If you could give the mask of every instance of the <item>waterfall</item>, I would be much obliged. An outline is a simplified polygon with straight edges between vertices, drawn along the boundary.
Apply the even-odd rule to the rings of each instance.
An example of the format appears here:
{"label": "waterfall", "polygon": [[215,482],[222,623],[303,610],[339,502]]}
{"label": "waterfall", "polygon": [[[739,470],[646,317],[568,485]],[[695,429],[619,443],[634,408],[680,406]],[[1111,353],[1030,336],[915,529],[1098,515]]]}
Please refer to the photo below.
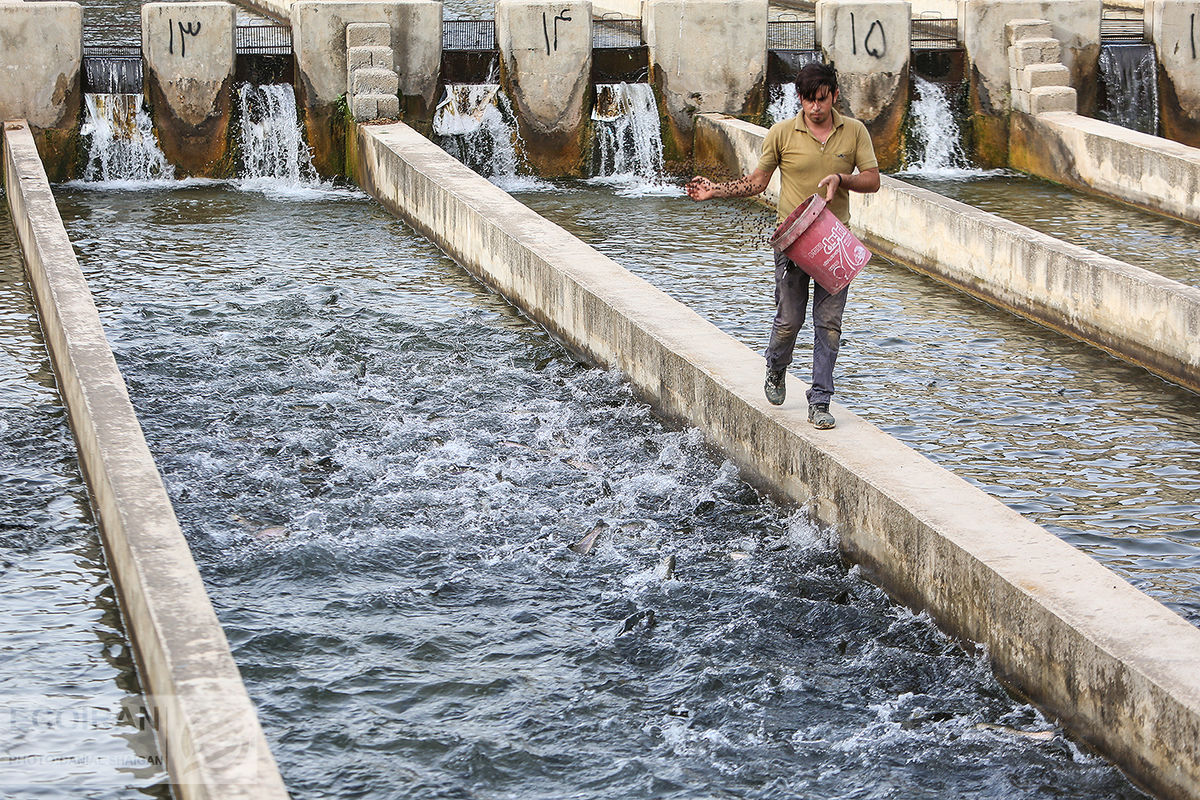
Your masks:
{"label": "waterfall", "polygon": [[240,142],[243,165],[243,179],[272,179],[294,185],[315,184],[317,176],[298,116],[293,88],[290,84],[256,85],[246,83],[239,86],[240,118]]}
{"label": "waterfall", "polygon": [[1101,117],[1108,122],[1155,136],[1158,130],[1157,64],[1153,45],[1105,43],[1100,46],[1099,66],[1106,97]]}
{"label": "waterfall", "polygon": [[85,92],[109,94],[135,94],[143,92],[143,63],[139,48],[135,57],[126,53],[106,55],[85,54],[82,63],[83,81]]}
{"label": "waterfall", "polygon": [[767,108],[768,122],[772,124],[796,117],[800,112],[800,100],[796,86],[794,82],[789,81],[785,83],[772,85],[769,90],[770,101]]}
{"label": "waterfall", "polygon": [[661,183],[663,179],[663,151],[658,110],[652,87],[645,83],[600,84],[596,86],[596,102],[592,112],[595,129],[594,159],[596,176],[603,178],[626,178],[644,182]]}
{"label": "waterfall", "polygon": [[945,92],[939,85],[914,76],[914,84],[918,97],[910,106],[911,125],[909,133],[906,174],[938,178],[969,177],[988,173],[972,167],[962,147],[960,130]]}
{"label": "waterfall", "polygon": [[167,162],[155,139],[151,120],[145,108],[142,94],[85,94],[85,120],[80,133],[89,140],[87,162],[84,172],[84,181],[135,181],[168,180],[174,178],[174,167]]}
{"label": "waterfall", "polygon": [[495,83],[479,84],[451,84],[446,86],[446,95],[436,109],[433,122],[433,131],[440,146],[471,169],[488,178],[515,178],[520,162],[517,149],[519,137],[515,122],[515,116],[507,98]]}

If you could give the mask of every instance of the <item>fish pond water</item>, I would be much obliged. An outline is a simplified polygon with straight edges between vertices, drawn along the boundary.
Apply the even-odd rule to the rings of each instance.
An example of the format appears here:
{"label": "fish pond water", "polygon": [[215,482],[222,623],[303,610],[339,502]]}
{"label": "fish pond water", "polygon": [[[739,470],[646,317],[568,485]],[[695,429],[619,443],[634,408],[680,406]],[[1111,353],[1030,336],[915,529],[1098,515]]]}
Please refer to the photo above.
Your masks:
{"label": "fish pond water", "polygon": [[[837,401],[1095,557],[1194,622],[1200,622],[1200,398],[1125,363],[875,257],[850,289],[837,372]],[[697,204],[657,183],[645,194],[632,184],[617,192],[595,181],[559,183],[556,190],[521,194],[520,200],[691,307],[759,354],[765,346],[773,313],[773,285],[767,236],[774,224],[774,211],[745,200]],[[800,336],[792,372],[807,381],[811,368],[811,326]]]}
{"label": "fish pond water", "polygon": [[[985,665],[843,566],[828,535],[754,491],[695,431],[665,427],[616,375],[586,367],[412,231],[357,192],[332,189],[241,190],[235,185],[179,184],[130,192],[64,187],[56,193],[150,444],[291,793],[303,798],[631,798],[1142,797],[1112,766],[1083,752],[997,685]],[[586,556],[567,547],[592,533],[597,544]]]}
{"label": "fish pond water", "polygon": [[904,180],[1033,229],[1192,286],[1200,286],[1200,227],[1147,212],[1104,198],[1092,196],[1025,175],[981,175],[962,179],[941,179],[917,176],[899,176]]}

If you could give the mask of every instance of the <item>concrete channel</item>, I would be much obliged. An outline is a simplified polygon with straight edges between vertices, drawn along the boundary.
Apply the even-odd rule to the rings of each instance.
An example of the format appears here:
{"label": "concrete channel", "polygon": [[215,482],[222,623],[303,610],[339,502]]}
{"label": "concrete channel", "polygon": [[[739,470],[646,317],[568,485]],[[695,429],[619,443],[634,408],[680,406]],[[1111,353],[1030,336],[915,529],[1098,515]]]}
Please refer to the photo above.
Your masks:
{"label": "concrete channel", "polygon": [[140,677],[176,798],[286,798],[287,794],[219,624],[150,453],[59,214],[28,126],[20,120],[4,123],[4,175],[8,201],[41,320],[103,538],[107,562],[119,594],[122,613],[136,653]]}
{"label": "concrete channel", "polygon": [[1200,791],[1200,679],[1194,668],[1200,654],[1200,631],[1079,552],[842,408],[837,436],[820,436],[809,429],[799,407],[769,407],[760,395],[761,359],[678,303],[506,195],[403,124],[358,127],[356,165],[360,184],[587,360],[619,369],[662,413],[699,427],[746,470],[780,495],[807,506],[817,520],[837,528],[845,558],[860,565],[902,602],[928,611],[955,636],[985,644],[996,672],[1017,691],[1050,710],[1072,731],[1105,753],[1142,784],[1164,797],[1195,797]]}
{"label": "concrete channel", "polygon": [[[836,435],[813,433],[796,405],[774,408],[761,399],[762,360],[688,309],[496,189],[403,124],[354,128],[351,158],[361,185],[588,361],[620,370],[665,415],[699,427],[757,480],[838,532],[843,553],[903,602],[932,614],[953,635],[985,645],[994,669],[1017,693],[1032,699],[1162,797],[1200,797],[1200,631],[1062,541],[842,408]],[[53,356],[174,789],[179,797],[287,797],[285,789],[146,444],[58,215],[27,124],[4,125],[7,192]],[[931,193],[888,180],[879,196],[857,199],[855,214],[864,237],[919,270],[1130,360],[1199,392],[1200,291],[972,211]],[[700,116],[695,147],[728,165],[755,158],[762,129]],[[341,52],[343,21],[339,16],[315,53]],[[364,4],[303,3],[297,8],[321,16]],[[261,0],[258,5],[283,18],[291,15],[292,3]],[[345,63],[329,78],[333,98],[343,93]],[[223,5],[212,12],[232,28],[233,11]],[[896,9],[898,27],[908,30],[909,9]],[[222,29],[213,19],[203,25],[209,36]],[[678,135],[691,149],[690,128]]]}

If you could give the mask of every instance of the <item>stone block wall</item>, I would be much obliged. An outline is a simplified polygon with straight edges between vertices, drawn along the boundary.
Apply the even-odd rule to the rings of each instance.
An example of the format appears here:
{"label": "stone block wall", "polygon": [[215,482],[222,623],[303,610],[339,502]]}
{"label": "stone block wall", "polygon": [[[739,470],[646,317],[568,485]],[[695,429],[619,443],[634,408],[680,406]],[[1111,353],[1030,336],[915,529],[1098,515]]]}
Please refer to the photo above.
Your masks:
{"label": "stone block wall", "polygon": [[394,66],[394,55],[390,45],[391,31],[388,23],[351,23],[346,26],[347,67],[347,103],[354,121],[363,122],[385,119],[397,119],[399,115],[399,79]]}
{"label": "stone block wall", "polygon": [[1058,111],[1076,112],[1076,91],[1069,85],[1070,71],[1061,62],[1061,44],[1051,33],[1051,24],[1045,20],[1013,20],[1006,24],[1010,70],[1011,103],[1013,111],[1034,114]]}

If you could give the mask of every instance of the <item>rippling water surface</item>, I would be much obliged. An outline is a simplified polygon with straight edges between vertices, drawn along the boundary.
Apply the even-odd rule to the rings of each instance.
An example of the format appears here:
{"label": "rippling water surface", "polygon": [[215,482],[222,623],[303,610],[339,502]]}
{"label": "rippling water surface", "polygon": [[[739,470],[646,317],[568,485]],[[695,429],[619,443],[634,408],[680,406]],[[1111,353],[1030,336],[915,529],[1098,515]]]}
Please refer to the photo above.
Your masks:
{"label": "rippling water surface", "polygon": [[[842,566],[831,543],[800,516],[760,497],[693,431],[665,429],[615,375],[577,365],[550,339],[409,230],[358,194],[319,191],[279,200],[216,186],[122,194],[69,190],[58,195],[150,442],[294,797],[866,798],[1139,797],[1114,768],[1081,752],[994,683],[986,667]],[[588,556],[566,547],[593,531],[598,543]]]}
{"label": "rippling water surface", "polygon": [[1135,209],[1117,202],[1081,193],[1035,178],[1014,175],[981,177],[967,180],[934,180],[906,176],[902,179],[1050,235],[1193,286],[1200,286],[1200,227]]}
{"label": "rippling water surface", "polygon": [[27,285],[4,197],[0,192],[0,431],[4,444],[0,454],[0,658],[0,796],[22,798],[167,796],[152,734],[136,727],[142,718],[140,691],[75,454],[75,450]]}
{"label": "rippling water surface", "polygon": [[[837,374],[838,400],[890,433],[1096,557],[1194,622],[1200,622],[1200,398],[1127,364],[876,258],[851,287]],[[764,234],[773,226],[774,212],[747,202],[696,204],[681,196],[622,197],[587,183],[568,183],[555,192],[522,195],[521,200],[690,306],[759,353],[765,345],[773,312],[773,286]],[[806,380],[811,376],[811,328],[805,326],[791,371]]]}

